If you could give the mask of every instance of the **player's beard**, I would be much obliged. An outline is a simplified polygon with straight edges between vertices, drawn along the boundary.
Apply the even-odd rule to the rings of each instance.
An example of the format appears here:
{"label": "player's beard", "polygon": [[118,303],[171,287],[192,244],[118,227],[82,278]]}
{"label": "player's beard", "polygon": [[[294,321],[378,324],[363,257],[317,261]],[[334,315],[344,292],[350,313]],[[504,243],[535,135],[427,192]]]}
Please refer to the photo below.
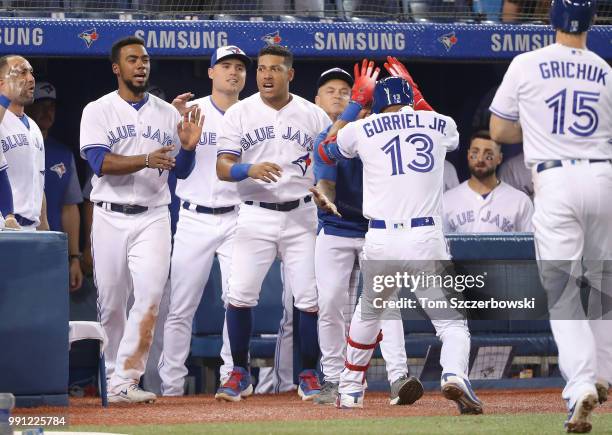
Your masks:
{"label": "player's beard", "polygon": [[135,94],[139,94],[144,93],[147,89],[149,85],[149,79],[147,78],[145,82],[144,81],[142,86],[140,86],[134,85],[131,81],[123,79],[123,81],[125,85],[131,92]]}
{"label": "player's beard", "polygon": [[494,174],[495,174],[496,169],[495,167],[483,168],[477,168],[470,166],[469,168],[471,175],[472,175],[479,180],[482,180],[487,178]]}

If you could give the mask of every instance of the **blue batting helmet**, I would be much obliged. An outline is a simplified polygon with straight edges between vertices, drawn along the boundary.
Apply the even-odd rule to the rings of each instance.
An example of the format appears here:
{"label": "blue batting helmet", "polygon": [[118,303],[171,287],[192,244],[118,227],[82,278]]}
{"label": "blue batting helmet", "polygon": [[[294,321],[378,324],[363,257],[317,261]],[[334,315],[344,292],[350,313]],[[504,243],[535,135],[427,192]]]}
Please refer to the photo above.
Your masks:
{"label": "blue batting helmet", "polygon": [[374,91],[373,96],[372,113],[376,114],[379,113],[387,107],[394,105],[408,105],[412,106],[414,102],[414,95],[411,87],[406,80],[400,77],[387,77],[377,82]]}
{"label": "blue batting helmet", "polygon": [[585,32],[590,29],[596,10],[596,0],[552,0],[550,11],[550,17],[553,28],[568,33],[575,34]]}

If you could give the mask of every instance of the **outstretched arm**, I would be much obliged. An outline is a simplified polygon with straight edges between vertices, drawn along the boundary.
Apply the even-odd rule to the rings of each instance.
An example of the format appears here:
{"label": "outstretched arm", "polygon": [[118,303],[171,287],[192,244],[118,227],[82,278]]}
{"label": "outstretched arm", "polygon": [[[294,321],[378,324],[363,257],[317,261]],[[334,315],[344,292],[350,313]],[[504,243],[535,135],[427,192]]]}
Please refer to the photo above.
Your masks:
{"label": "outstretched arm", "polygon": [[433,109],[424,98],[418,86],[406,68],[397,58],[388,55],[387,61],[384,65],[388,72],[395,77],[400,77],[406,80],[410,85],[413,91],[414,100],[413,109],[418,110],[433,111]]}

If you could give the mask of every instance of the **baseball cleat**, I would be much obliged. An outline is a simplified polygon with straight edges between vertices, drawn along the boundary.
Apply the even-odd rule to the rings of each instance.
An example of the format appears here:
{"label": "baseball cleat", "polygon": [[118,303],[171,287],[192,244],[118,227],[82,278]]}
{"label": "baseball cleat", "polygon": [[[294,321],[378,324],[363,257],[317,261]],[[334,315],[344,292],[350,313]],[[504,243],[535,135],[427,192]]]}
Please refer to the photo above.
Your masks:
{"label": "baseball cleat", "polygon": [[392,382],[390,394],[390,405],[410,405],[414,403],[422,397],[424,391],[421,382],[416,377],[404,375]]}
{"label": "baseball cleat", "polygon": [[220,386],[215,395],[215,400],[223,400],[233,402],[239,401],[243,398],[245,398],[253,394],[253,388],[250,375],[247,370],[241,367],[234,367],[227,380]]}
{"label": "baseball cleat", "polygon": [[334,405],[336,402],[338,391],[339,384],[332,382],[325,382],[322,386],[320,392],[312,401],[316,404],[327,404]]}
{"label": "baseball cleat", "polygon": [[608,383],[604,381],[600,381],[595,384],[596,390],[597,390],[598,400],[599,404],[602,404],[608,400],[608,393],[609,385]]}
{"label": "baseball cleat", "polygon": [[154,403],[157,397],[154,393],[146,391],[140,388],[138,384],[133,384],[115,394],[108,395],[108,403]]}
{"label": "baseball cleat", "polygon": [[299,375],[299,379],[298,394],[302,399],[303,401],[312,400],[321,393],[321,387],[316,370],[311,369],[307,369],[302,371]]}
{"label": "baseball cleat", "polygon": [[483,407],[482,403],[475,394],[469,381],[460,377],[453,373],[444,373],[442,376],[441,389],[442,393],[446,399],[455,401],[461,414],[483,414]]}
{"label": "baseball cleat", "polygon": [[363,408],[364,392],[356,392],[352,393],[338,393],[336,401],[336,408],[343,409],[359,408]]}
{"label": "baseball cleat", "polygon": [[591,419],[591,414],[593,410],[597,405],[598,401],[597,395],[593,393],[585,393],[568,412],[568,418],[564,425],[567,433],[586,433],[590,432],[592,428]]}

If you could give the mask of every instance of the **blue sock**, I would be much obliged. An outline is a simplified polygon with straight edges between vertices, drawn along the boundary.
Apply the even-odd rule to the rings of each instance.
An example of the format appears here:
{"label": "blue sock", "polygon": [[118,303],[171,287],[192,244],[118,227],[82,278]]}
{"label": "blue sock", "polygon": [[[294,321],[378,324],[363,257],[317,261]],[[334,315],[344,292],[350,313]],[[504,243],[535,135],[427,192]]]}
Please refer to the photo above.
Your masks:
{"label": "blue sock", "polygon": [[248,307],[236,307],[230,304],[226,311],[227,327],[231,350],[232,357],[234,366],[236,366],[248,369],[248,355],[250,339],[253,326],[253,321],[252,308]]}
{"label": "blue sock", "polygon": [[319,356],[318,331],[317,328],[318,313],[300,311],[299,326],[302,361],[302,369],[316,369]]}

